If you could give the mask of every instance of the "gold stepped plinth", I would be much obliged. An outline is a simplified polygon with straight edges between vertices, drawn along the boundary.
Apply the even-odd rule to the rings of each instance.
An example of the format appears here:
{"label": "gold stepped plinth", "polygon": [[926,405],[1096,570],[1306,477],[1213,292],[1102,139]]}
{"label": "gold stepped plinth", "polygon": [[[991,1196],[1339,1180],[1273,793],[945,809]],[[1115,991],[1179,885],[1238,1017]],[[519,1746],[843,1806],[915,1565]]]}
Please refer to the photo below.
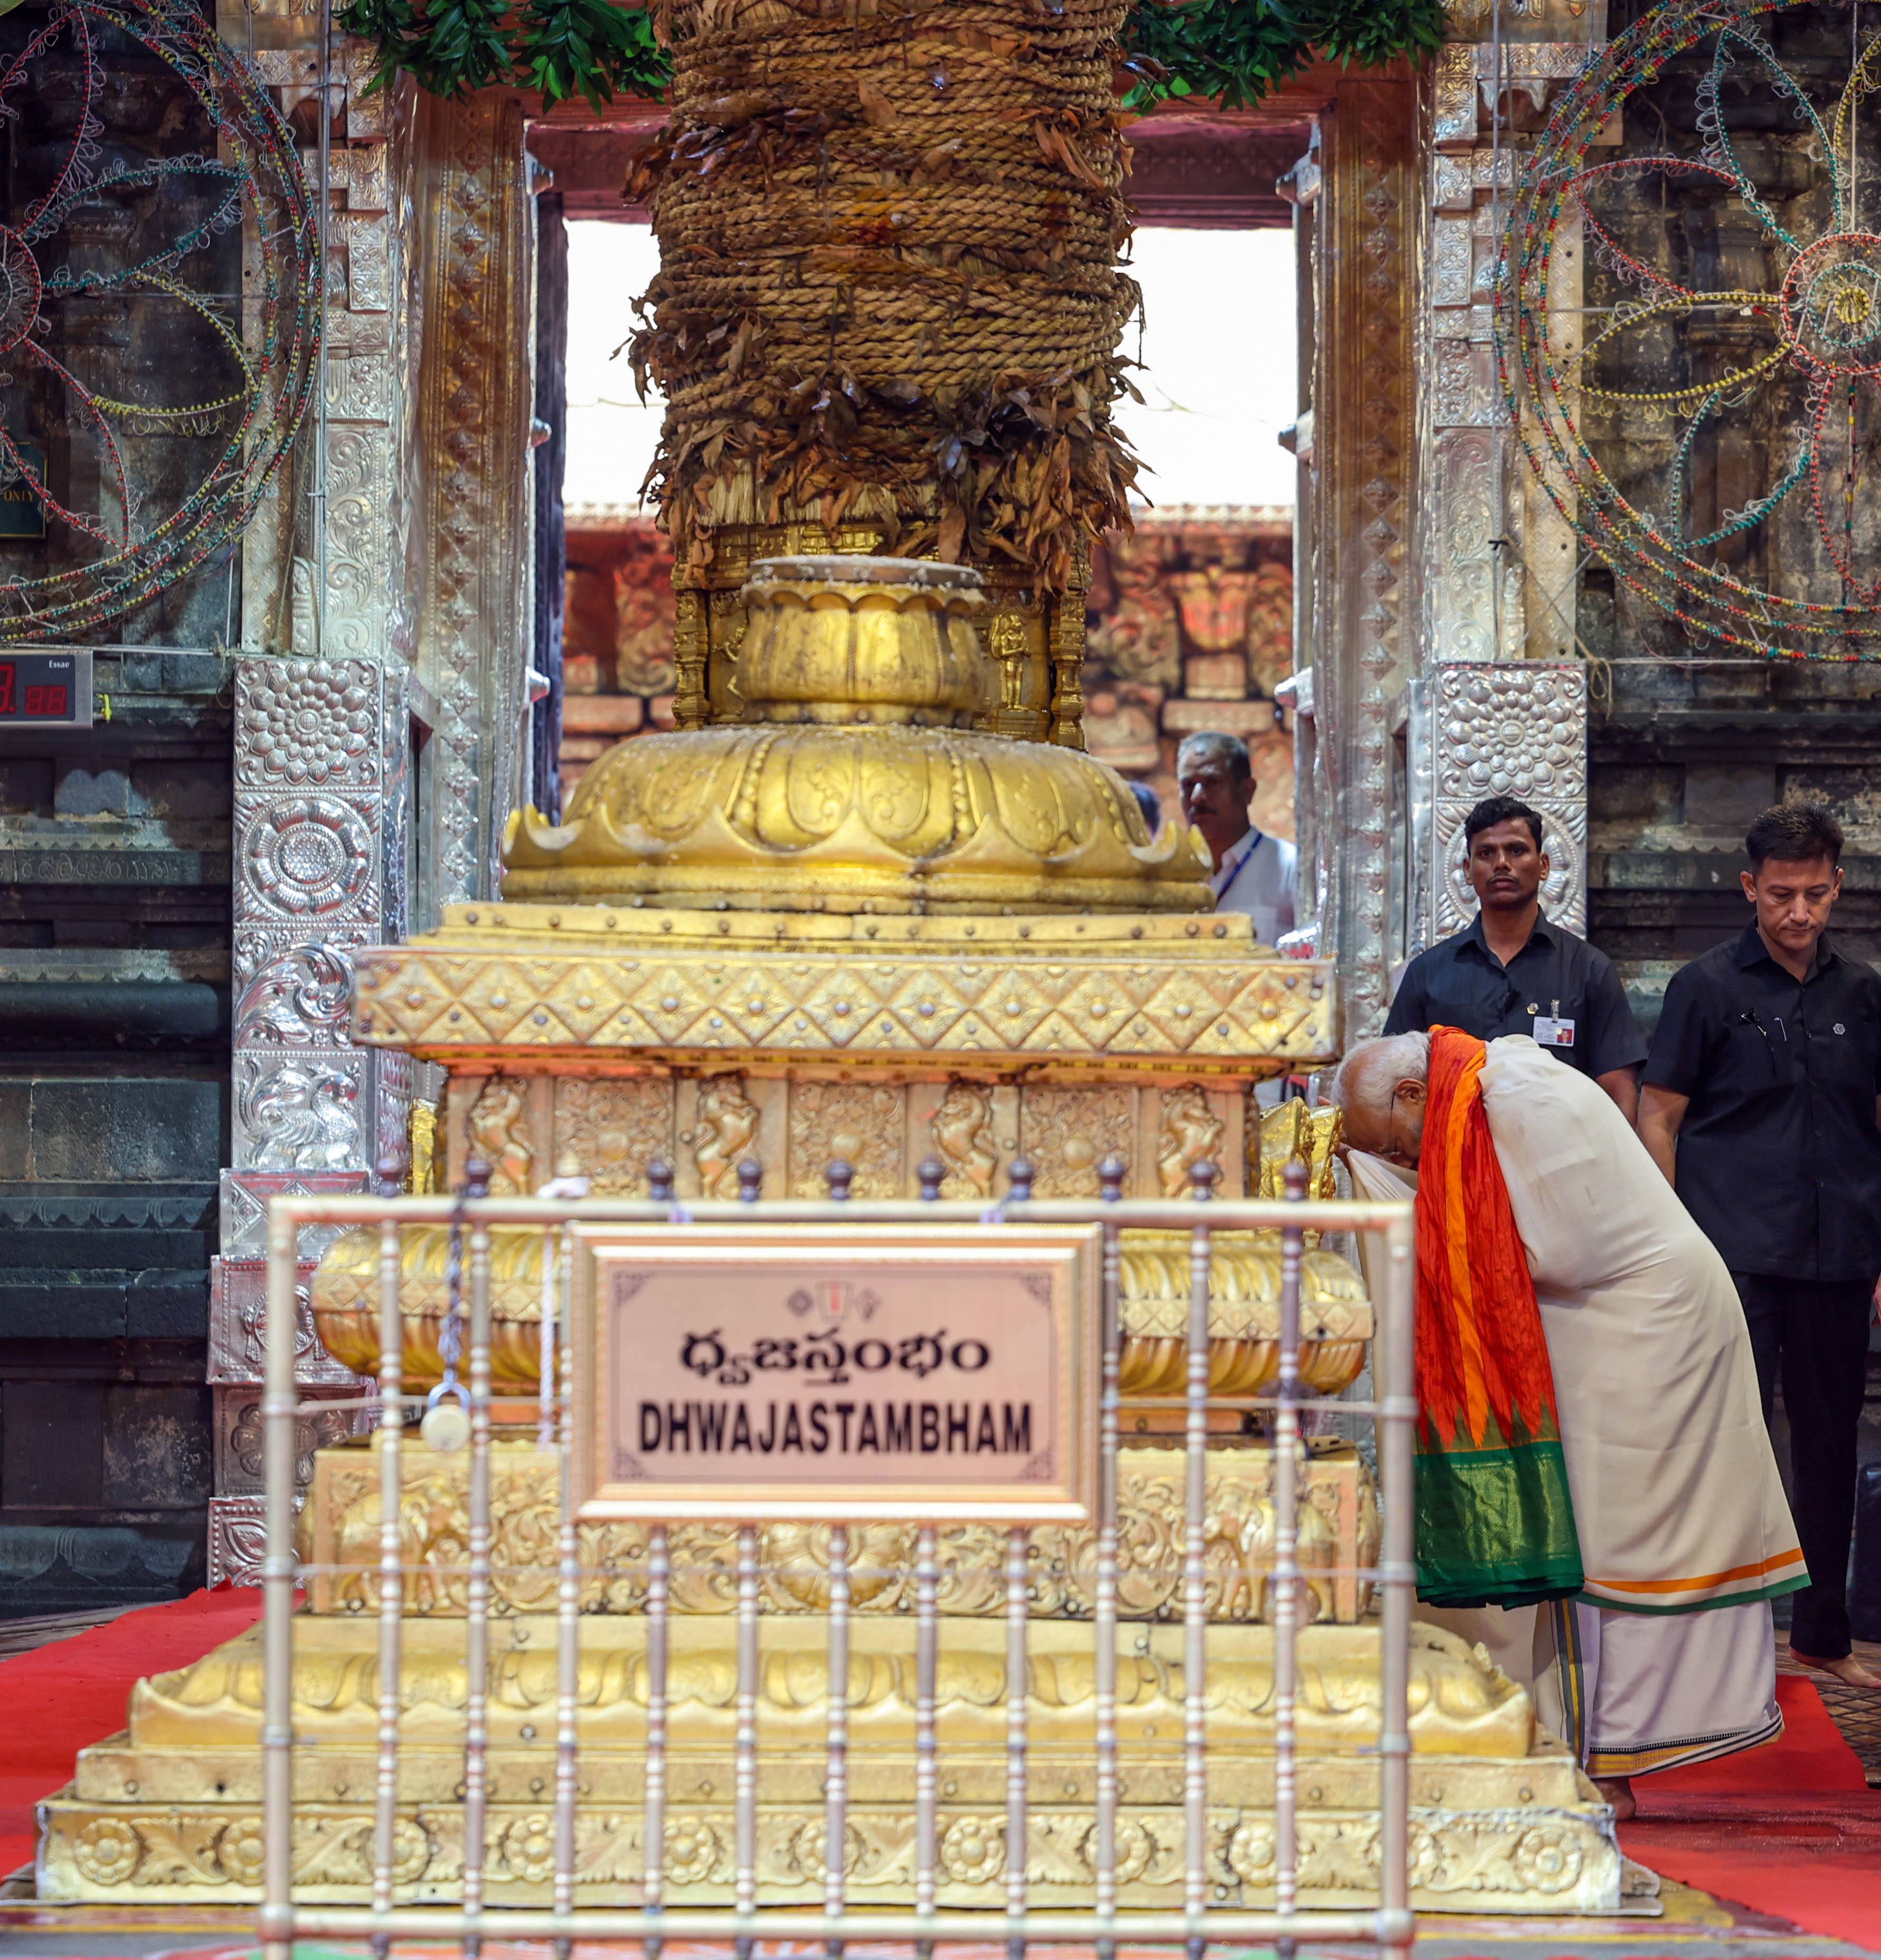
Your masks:
{"label": "gold stepped plinth", "polygon": [[[129,1734],[84,1752],[74,1785],[43,1806],[41,1896],[181,1902],[250,1897],[258,1876],[261,1649],[250,1633],[186,1669],[138,1685]],[[1415,1904],[1507,1911],[1612,1909],[1620,1865],[1606,1812],[1560,1745],[1534,1736],[1527,1696],[1446,1633],[1420,1628],[1412,1662]],[[369,1883],[378,1690],[370,1622],[314,1615],[297,1625],[294,1863],[299,1897],[356,1900]],[[1301,1897],[1308,1905],[1363,1905],[1376,1896],[1378,1686],[1375,1629],[1319,1625],[1300,1636]],[[590,1615],[581,1624],[577,1902],[633,1904],[641,1898],[646,1621],[636,1615]],[[995,1621],[947,1618],[939,1641],[941,1904],[1003,1906],[1006,1759],[1005,1629]],[[852,1904],[907,1904],[914,1881],[915,1628],[907,1617],[861,1616],[851,1627],[848,1875]],[[731,1901],[737,1625],[723,1615],[674,1621],[666,1849],[670,1904]],[[555,1712],[555,1622],[519,1615],[492,1626],[489,1898],[497,1904],[548,1901]],[[760,1672],[759,1879],[777,1903],[821,1901],[826,1624],[805,1617],[764,1623]],[[1094,1665],[1090,1628],[1046,1621],[1030,1636],[1031,1898],[1039,1908],[1087,1903],[1093,1882]],[[1141,1624],[1121,1631],[1119,1674],[1120,1903],[1179,1906],[1183,1867],[1182,1628]],[[1272,1902],[1272,1634],[1265,1626],[1222,1626],[1208,1631],[1209,1857],[1216,1903]],[[406,1629],[398,1893],[412,1902],[453,1900],[463,1869],[463,1628],[425,1618]]]}
{"label": "gold stepped plinth", "polygon": [[[74,1784],[44,1806],[43,1896],[204,1902],[252,1895],[258,1839],[261,1647],[254,1633],[135,1691],[129,1732],[83,1752]],[[1420,1628],[1412,1669],[1416,1903],[1431,1908],[1559,1912],[1617,1905],[1620,1867],[1609,1813],[1560,1744],[1536,1730],[1527,1695],[1451,1635]],[[356,1901],[368,1883],[377,1739],[377,1464],[364,1443],[320,1452],[302,1548],[323,1570],[297,1624],[295,1866],[301,1897]],[[1376,1893],[1379,1634],[1350,1569],[1376,1559],[1377,1516],[1369,1478],[1350,1446],[1322,1441],[1307,1449],[1300,1513],[1308,1625],[1300,1636],[1301,1891],[1308,1904],[1362,1905]],[[1182,1887],[1182,1451],[1133,1444],[1119,1456],[1119,1901],[1128,1908],[1179,1905]],[[492,1903],[546,1902],[555,1718],[555,1457],[507,1437],[494,1451],[489,1857]],[[1211,1451],[1208,1610],[1210,1864],[1217,1903],[1272,1902],[1272,1647],[1262,1570],[1272,1551],[1272,1452],[1249,1443]],[[399,1888],[412,1902],[454,1898],[463,1858],[463,1581],[466,1461],[408,1445]],[[1004,1534],[966,1526],[942,1532],[938,1558],[941,1903],[1003,1905],[1006,1739]],[[737,1655],[735,1529],[692,1524],[672,1531],[667,1898],[673,1904],[730,1901]],[[643,1885],[647,1544],[643,1526],[619,1522],[584,1527],[579,1710],[578,1901],[635,1903]],[[822,1898],[828,1528],[773,1524],[761,1535],[759,1876],[776,1901]],[[851,1553],[848,1895],[857,1904],[906,1904],[912,1896],[915,1656],[911,1529],[858,1526]],[[1028,1702],[1033,1898],[1039,1907],[1088,1903],[1095,1812],[1094,1538],[1089,1529],[1044,1528],[1034,1534]]]}

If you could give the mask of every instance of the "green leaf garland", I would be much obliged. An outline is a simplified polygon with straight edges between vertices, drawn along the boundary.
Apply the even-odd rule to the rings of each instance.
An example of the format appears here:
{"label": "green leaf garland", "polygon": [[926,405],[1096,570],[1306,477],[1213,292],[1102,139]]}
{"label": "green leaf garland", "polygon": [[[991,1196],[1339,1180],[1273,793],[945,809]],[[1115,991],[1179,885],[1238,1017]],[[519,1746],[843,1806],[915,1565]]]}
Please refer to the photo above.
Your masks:
{"label": "green leaf garland", "polygon": [[[644,10],[601,0],[353,0],[336,17],[343,30],[377,44],[375,86],[407,72],[428,91],[445,97],[501,83],[530,88],[550,104],[581,94],[597,112],[618,94],[658,98],[670,81],[670,64]],[[1140,0],[1126,22],[1123,70],[1131,82],[1124,106],[1141,110],[1163,99],[1205,98],[1231,108],[1251,105],[1319,57],[1367,67],[1425,56],[1443,41],[1443,0]]]}
{"label": "green leaf garland", "polygon": [[336,16],[344,31],[373,41],[378,49],[373,86],[382,86],[402,70],[429,92],[447,97],[498,84],[517,84],[537,91],[548,105],[581,94],[597,113],[618,94],[657,99],[671,81],[670,60],[655,40],[650,16],[639,8],[612,5],[608,0],[354,0]]}

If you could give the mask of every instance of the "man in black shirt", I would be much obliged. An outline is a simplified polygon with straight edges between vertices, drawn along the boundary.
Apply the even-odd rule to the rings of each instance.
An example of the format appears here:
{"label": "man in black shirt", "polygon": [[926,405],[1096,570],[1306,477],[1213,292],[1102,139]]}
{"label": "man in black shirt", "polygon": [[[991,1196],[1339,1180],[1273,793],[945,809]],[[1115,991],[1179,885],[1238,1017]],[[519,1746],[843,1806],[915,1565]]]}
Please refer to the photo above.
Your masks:
{"label": "man in black shirt", "polygon": [[1870,1319],[1881,1268],[1881,975],[1833,947],[1825,928],[1841,886],[1841,829],[1827,811],[1813,805],[1767,810],[1750,828],[1743,887],[1756,914],[1744,932],[1687,965],[1670,981],[1647,1067],[1639,1130],[1649,1151],[1730,1267],[1747,1317],[1767,1421],[1780,1369],[1790,1431],[1793,1510],[1812,1583],[1794,1596],[1790,1643],[1794,1658],[1857,1685],[1881,1686],[1881,1681],[1853,1657],[1844,1596]]}
{"label": "man in black shirt", "polygon": [[1453,1026],[1485,1040],[1517,1033],[1529,1035],[1559,1058],[1596,1079],[1631,1122],[1636,1112],[1638,1068],[1647,1052],[1612,966],[1605,956],[1540,913],[1539,891],[1549,870],[1539,814],[1516,799],[1501,796],[1478,803],[1465,820],[1468,875],[1481,907],[1472,925],[1417,957],[1405,972],[1383,1031],[1386,1035],[1424,1032],[1436,1024]]}

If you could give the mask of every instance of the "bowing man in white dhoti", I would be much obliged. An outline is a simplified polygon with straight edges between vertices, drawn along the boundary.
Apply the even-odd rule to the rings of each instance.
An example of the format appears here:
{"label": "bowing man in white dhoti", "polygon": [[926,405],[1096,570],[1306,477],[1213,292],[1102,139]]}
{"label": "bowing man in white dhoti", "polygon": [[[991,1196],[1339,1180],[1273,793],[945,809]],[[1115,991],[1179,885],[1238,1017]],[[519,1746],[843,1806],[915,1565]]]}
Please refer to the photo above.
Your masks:
{"label": "bowing man in white dhoti", "polygon": [[[1539,1306],[1584,1580],[1575,1596],[1532,1606],[1423,1612],[1475,1641],[1532,1692],[1540,1720],[1569,1740],[1622,1818],[1634,1814],[1631,1777],[1748,1748],[1779,1733],[1771,1599],[1806,1583],[1803,1561],[1762,1417],[1755,1367],[1742,1311],[1723,1262],[1673,1193],[1612,1100],[1587,1077],[1560,1067],[1526,1035],[1490,1041],[1480,1067],[1481,1105]],[[1404,1198],[1414,1189],[1431,1071],[1431,1036],[1410,1033],[1358,1044],[1340,1069],[1337,1087],[1354,1182],[1365,1195]],[[1427,1205],[1419,1213],[1420,1268],[1427,1264],[1424,1235],[1442,1230]]]}

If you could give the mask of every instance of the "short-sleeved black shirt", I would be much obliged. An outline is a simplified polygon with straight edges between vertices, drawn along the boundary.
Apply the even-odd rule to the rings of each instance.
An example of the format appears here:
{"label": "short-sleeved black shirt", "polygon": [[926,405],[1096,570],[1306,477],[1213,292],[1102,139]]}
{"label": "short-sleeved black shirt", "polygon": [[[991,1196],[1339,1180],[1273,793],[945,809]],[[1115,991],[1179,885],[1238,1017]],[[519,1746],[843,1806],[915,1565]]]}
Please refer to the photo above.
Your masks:
{"label": "short-sleeved black shirt", "polygon": [[1454,1026],[1485,1041],[1510,1034],[1533,1034],[1537,1019],[1574,1023],[1571,1045],[1548,1044],[1556,1057],[1593,1077],[1635,1065],[1644,1060],[1647,1047],[1633,1019],[1618,977],[1606,956],[1558,924],[1539,916],[1529,940],[1505,967],[1487,946],[1480,912],[1471,926],[1420,955],[1406,969],[1384,1026],[1385,1034],[1418,1032],[1437,1025]]}
{"label": "short-sleeved black shirt", "polygon": [[1863,963],[1838,953],[1825,933],[1811,974],[1801,983],[1771,958],[1755,925],[1685,966],[1669,983],[1644,1080],[1690,1099],[1676,1137],[1676,1188],[1690,1213],[1733,1271],[1807,1280],[1872,1281],[1881,1271],[1881,1135],[1875,1117],[1881,1085],[1881,977]]}

